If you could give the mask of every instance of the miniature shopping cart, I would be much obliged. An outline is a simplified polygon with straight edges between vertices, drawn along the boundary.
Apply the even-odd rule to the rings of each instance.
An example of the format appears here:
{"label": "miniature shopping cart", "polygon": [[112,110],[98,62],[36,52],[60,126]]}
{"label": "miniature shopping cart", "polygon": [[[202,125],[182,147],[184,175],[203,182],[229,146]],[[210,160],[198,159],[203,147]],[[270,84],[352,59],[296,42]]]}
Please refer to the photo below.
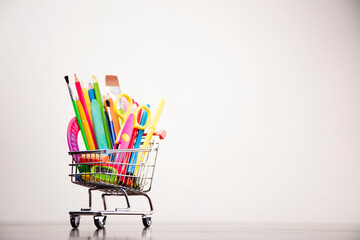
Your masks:
{"label": "miniature shopping cart", "polygon": [[[79,227],[81,215],[93,216],[94,223],[99,230],[105,226],[107,216],[112,215],[140,215],[144,226],[148,227],[152,224],[151,217],[153,210],[153,206],[150,198],[146,193],[151,190],[153,176],[159,147],[160,136],[153,136],[148,148],[113,150],[101,150],[68,152],[72,156],[71,171],[70,175],[72,183],[80,185],[88,188],[89,204],[89,208],[83,208],[79,211],[69,211],[71,226],[75,229]],[[143,196],[148,200],[149,206],[149,210],[143,211],[132,211],[130,204],[130,196]],[[105,197],[109,196],[121,196],[125,198],[126,208],[117,208],[108,211]],[[92,210],[92,191],[96,190],[103,192],[102,199],[104,207],[104,211],[96,211]]]}

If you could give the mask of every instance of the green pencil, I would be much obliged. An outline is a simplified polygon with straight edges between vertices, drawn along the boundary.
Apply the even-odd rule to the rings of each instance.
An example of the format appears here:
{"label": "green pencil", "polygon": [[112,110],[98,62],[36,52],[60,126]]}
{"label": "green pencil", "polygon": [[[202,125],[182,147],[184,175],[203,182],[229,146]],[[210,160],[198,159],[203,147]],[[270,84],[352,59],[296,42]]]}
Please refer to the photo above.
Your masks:
{"label": "green pencil", "polygon": [[86,138],[82,123],[80,117],[76,104],[76,102],[73,98],[71,88],[70,88],[68,76],[66,76],[64,77],[68,87],[70,96],[73,106],[76,116],[77,121],[83,138],[86,149],[87,150],[89,150],[89,147]]}
{"label": "green pencil", "polygon": [[100,108],[101,115],[104,127],[107,144],[109,149],[112,149],[110,137],[108,128],[107,123],[104,112],[104,108],[103,105],[100,91],[96,77],[93,74],[92,78],[93,82],[93,86],[95,94],[96,99]]}

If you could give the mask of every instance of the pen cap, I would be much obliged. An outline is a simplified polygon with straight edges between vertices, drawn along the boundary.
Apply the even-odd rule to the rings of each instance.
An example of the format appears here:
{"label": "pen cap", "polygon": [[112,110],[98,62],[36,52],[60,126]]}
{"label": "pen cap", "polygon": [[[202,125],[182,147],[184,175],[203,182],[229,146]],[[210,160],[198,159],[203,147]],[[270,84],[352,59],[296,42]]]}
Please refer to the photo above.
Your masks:
{"label": "pen cap", "polygon": [[165,99],[162,99],[159,104],[156,112],[153,118],[153,121],[151,123],[149,128],[155,130],[157,126],[158,121],[162,112],[165,102]]}

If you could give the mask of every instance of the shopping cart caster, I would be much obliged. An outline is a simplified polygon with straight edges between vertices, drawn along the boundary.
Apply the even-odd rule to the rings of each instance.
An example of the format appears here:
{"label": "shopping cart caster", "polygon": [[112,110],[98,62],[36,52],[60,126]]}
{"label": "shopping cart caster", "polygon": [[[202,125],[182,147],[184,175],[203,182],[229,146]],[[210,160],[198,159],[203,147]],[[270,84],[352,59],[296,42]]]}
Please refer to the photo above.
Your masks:
{"label": "shopping cart caster", "polygon": [[77,229],[79,227],[80,223],[80,216],[70,216],[70,220],[71,226],[74,228],[72,229]]}
{"label": "shopping cart caster", "polygon": [[152,222],[151,217],[145,217],[147,216],[143,217],[142,218],[142,222],[145,228],[147,228],[151,226]]}
{"label": "shopping cart caster", "polygon": [[106,216],[94,216],[94,223],[97,228],[100,229],[104,228],[106,221]]}

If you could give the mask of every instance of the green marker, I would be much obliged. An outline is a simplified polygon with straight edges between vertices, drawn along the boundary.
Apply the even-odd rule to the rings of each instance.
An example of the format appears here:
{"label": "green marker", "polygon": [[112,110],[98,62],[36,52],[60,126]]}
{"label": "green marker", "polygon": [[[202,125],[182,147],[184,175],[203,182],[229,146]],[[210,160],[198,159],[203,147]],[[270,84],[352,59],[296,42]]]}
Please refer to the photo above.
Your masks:
{"label": "green marker", "polygon": [[93,121],[94,130],[99,150],[100,149],[108,149],[107,144],[105,133],[101,116],[101,111],[96,100],[97,99],[93,99],[91,103],[91,114]]}
{"label": "green marker", "polygon": [[89,147],[86,138],[82,123],[80,117],[76,104],[76,102],[73,98],[71,88],[70,88],[68,76],[66,76],[64,77],[68,87],[70,96],[73,106],[76,116],[77,121],[83,138],[86,149],[87,150],[89,150]]}
{"label": "green marker", "polygon": [[93,78],[93,85],[96,99],[100,108],[101,115],[105,132],[106,139],[107,143],[109,149],[112,149],[111,142],[108,129],[107,123],[104,112],[104,108],[103,105],[100,91],[96,77],[93,74],[92,80]]}

